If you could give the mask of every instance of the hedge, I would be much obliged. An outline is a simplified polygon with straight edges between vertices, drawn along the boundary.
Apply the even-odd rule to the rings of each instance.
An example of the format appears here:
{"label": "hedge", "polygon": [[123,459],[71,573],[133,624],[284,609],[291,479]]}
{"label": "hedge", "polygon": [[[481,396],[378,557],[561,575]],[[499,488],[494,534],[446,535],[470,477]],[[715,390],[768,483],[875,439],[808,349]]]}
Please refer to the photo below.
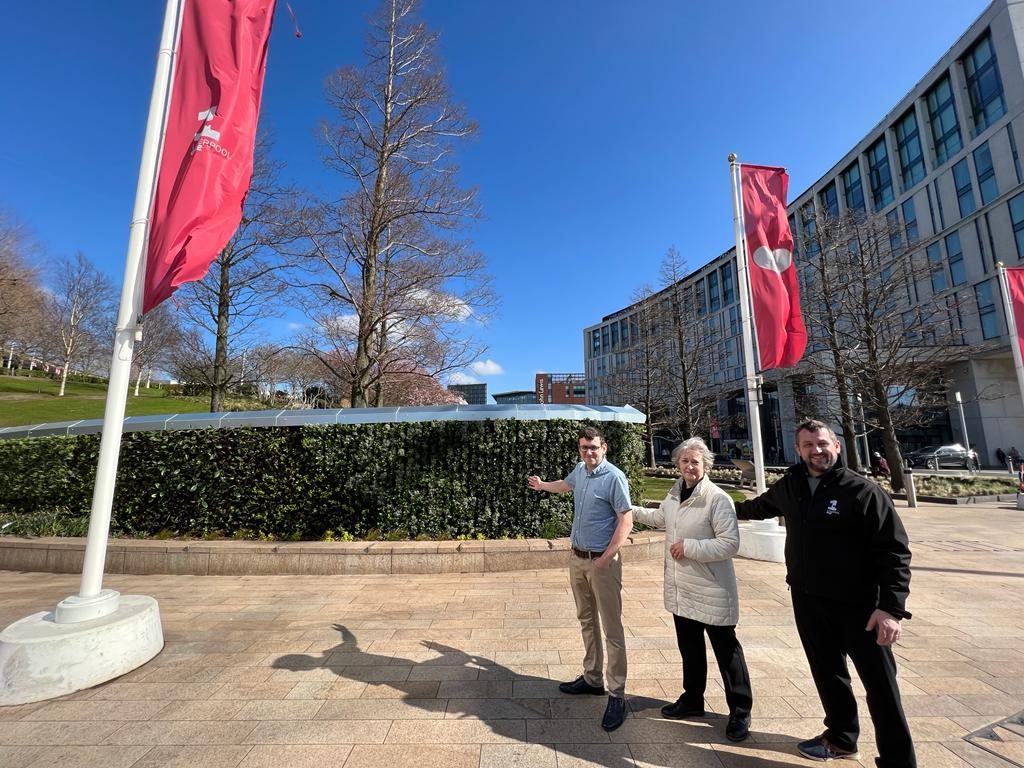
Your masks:
{"label": "hedge", "polygon": [[[564,477],[577,461],[576,434],[583,422],[564,420],[538,421],[494,420],[195,430],[129,433],[123,436],[111,526],[114,535],[228,536],[312,540],[353,536],[364,538],[454,538],[553,537],[566,535],[572,518],[572,498],[528,490],[526,476],[536,473],[548,480]],[[0,440],[0,515],[7,517],[59,512],[73,518],[89,513],[99,444],[99,435]],[[642,478],[643,449],[637,424],[601,422],[609,443],[608,459],[625,471],[637,496]]]}

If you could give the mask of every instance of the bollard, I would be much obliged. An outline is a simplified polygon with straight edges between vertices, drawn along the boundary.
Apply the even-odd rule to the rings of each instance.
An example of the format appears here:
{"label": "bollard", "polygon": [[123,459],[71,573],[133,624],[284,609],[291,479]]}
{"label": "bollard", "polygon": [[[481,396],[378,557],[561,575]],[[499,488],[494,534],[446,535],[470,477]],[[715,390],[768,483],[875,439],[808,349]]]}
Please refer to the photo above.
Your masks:
{"label": "bollard", "polygon": [[917,507],[916,491],[914,481],[912,469],[908,467],[904,471],[904,478],[908,507],[913,508]]}

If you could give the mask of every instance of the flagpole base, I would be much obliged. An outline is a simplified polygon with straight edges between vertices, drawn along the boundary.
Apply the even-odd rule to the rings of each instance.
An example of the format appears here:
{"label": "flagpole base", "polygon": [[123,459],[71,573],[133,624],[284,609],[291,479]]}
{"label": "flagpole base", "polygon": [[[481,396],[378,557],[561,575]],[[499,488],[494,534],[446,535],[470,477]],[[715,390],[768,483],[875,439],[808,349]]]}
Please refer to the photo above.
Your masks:
{"label": "flagpole base", "polygon": [[54,621],[59,624],[71,624],[96,619],[114,613],[118,610],[120,602],[120,594],[114,590],[104,589],[95,597],[70,596],[58,603],[54,613]]}
{"label": "flagpole base", "polygon": [[786,536],[786,530],[773,519],[760,521],[743,522],[739,523],[740,541],[738,555],[745,558],[769,562],[784,562],[784,556]]}
{"label": "flagpole base", "polygon": [[122,595],[116,610],[98,618],[70,623],[58,623],[54,612],[40,612],[17,621],[0,632],[0,706],[18,705],[58,697],[100,684],[125,674],[152,659],[164,646],[157,601],[152,597],[141,595]]}

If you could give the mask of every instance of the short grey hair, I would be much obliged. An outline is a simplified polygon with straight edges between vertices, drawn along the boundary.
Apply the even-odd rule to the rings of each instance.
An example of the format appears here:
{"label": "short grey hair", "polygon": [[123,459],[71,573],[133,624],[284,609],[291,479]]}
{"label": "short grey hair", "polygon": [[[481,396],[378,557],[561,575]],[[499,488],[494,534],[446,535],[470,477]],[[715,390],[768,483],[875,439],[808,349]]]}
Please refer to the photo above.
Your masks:
{"label": "short grey hair", "polygon": [[699,453],[703,461],[705,472],[710,471],[714,464],[714,454],[701,437],[690,437],[675,447],[671,455],[671,459],[673,466],[677,466],[679,458],[684,451],[695,451]]}

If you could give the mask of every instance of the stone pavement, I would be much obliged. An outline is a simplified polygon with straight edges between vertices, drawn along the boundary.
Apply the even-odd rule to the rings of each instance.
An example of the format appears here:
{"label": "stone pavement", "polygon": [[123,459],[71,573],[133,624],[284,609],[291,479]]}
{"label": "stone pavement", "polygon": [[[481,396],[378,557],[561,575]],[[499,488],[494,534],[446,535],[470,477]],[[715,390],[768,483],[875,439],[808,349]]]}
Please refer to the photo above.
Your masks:
{"label": "stone pavement", "polygon": [[[661,719],[657,708],[679,695],[681,671],[669,617],[661,603],[661,561],[626,562],[624,588],[631,717],[611,735],[598,727],[605,698],[562,696],[556,685],[580,672],[581,644],[566,573],[557,570],[478,574],[351,576],[108,576],[105,585],[127,593],[150,594],[159,600],[167,646],[151,663],[115,681],[53,701],[0,709],[0,767],[35,766],[137,768],[161,766],[394,768],[631,767],[760,768],[812,764],[796,755],[794,742],[820,733],[822,715],[792,621],[782,565],[737,560],[742,615],[738,634],[745,648],[755,692],[753,738],[739,746],[725,741],[723,716],[675,723]],[[906,509],[899,503],[914,545],[914,575],[909,609],[914,613],[897,648],[902,688],[922,768],[962,767],[991,768],[1024,764],[1024,726],[1010,718],[1024,710],[1024,517],[1008,503]],[[67,575],[0,572],[0,626],[45,608],[77,590],[78,578]],[[861,765],[873,766],[874,744],[862,697]],[[726,711],[712,656],[708,696],[709,710]]]}

